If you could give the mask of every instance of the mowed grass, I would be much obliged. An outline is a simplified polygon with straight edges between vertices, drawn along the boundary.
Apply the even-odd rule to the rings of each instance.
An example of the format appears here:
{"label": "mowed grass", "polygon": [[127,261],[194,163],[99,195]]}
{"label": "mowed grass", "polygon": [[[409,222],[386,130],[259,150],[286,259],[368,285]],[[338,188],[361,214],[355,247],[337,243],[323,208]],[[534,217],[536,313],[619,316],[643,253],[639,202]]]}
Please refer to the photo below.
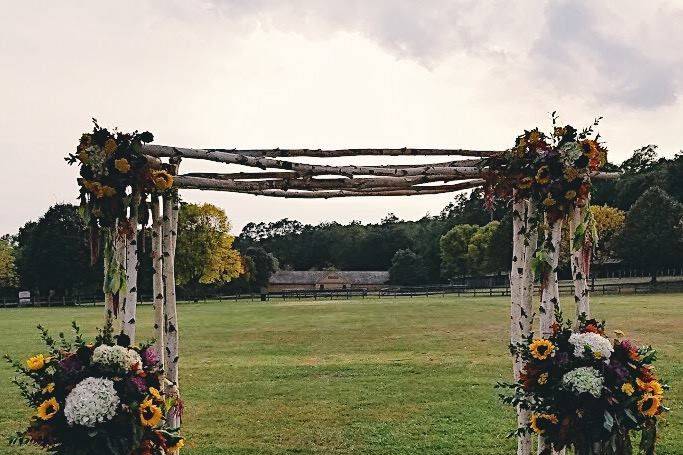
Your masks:
{"label": "mowed grass", "polygon": [[[234,303],[181,304],[181,386],[186,405],[184,432],[189,440],[187,455],[316,453],[325,454],[514,454],[514,441],[505,437],[514,426],[512,412],[500,404],[493,384],[510,376],[511,362],[508,352],[509,306],[507,298],[427,298],[312,302]],[[610,329],[622,329],[639,342],[653,344],[660,350],[659,372],[672,385],[667,404],[673,409],[661,430],[658,454],[683,454],[683,294],[593,297],[595,316],[608,319]],[[68,330],[71,321],[76,319],[89,335],[101,321],[101,308],[0,309],[0,349],[16,358],[39,352],[42,347],[35,326],[40,322],[56,332]],[[30,449],[7,447],[5,437],[22,427],[29,414],[11,383],[12,372],[5,363],[0,369],[0,453],[17,454],[37,453]],[[151,309],[145,306],[139,318],[142,337],[151,336]]]}

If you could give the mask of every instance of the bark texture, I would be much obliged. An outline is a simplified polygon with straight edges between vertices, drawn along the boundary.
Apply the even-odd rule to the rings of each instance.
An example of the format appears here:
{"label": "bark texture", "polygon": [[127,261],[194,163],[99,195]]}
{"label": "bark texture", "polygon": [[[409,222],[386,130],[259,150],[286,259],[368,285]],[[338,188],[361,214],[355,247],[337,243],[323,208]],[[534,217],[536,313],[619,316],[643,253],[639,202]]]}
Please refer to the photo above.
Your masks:
{"label": "bark texture", "polygon": [[159,196],[152,195],[151,205],[152,227],[152,238],[151,253],[153,274],[152,278],[153,296],[154,329],[155,339],[155,348],[159,354],[162,364],[162,369],[165,355],[164,332],[164,288],[162,242],[163,233],[162,230],[162,220],[159,202]]}
{"label": "bark texture", "polygon": [[176,428],[180,426],[180,416],[181,410],[178,377],[179,354],[178,343],[179,339],[176,303],[174,267],[175,262],[174,237],[175,226],[174,221],[174,195],[168,194],[163,196],[163,234],[162,241],[164,277],[164,331],[165,349],[164,358],[167,383],[166,394],[178,400],[178,404],[173,407],[169,412],[167,424],[170,428]]}
{"label": "bark texture", "polygon": [[135,343],[137,311],[137,279],[139,263],[138,258],[138,206],[140,198],[139,195],[133,197],[133,204],[131,208],[131,215],[128,222],[129,226],[125,240],[126,242],[126,276],[127,288],[122,308],[122,332],[130,338],[131,344]]}
{"label": "bark texture", "polygon": [[[588,281],[588,276],[590,272],[590,264],[592,252],[592,246],[587,240],[588,230],[585,225],[585,218],[589,206],[575,207],[572,211],[569,218],[569,227],[571,258],[571,269],[574,288],[574,298],[576,305],[576,320],[582,313],[590,319],[590,299]],[[584,235],[577,238],[576,231],[582,224],[585,231]]]}

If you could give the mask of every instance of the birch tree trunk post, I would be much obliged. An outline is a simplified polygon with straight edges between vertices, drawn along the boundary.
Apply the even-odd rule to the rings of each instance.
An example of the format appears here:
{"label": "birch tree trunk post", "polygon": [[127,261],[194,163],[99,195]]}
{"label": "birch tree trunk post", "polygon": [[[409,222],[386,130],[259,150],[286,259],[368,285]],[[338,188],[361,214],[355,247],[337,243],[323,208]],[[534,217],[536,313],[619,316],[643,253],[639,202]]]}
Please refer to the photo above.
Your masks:
{"label": "birch tree trunk post", "polygon": [[[550,267],[550,271],[543,274],[541,288],[541,303],[539,313],[540,335],[545,338],[552,334],[552,326],[556,321],[555,310],[560,308],[560,301],[557,271],[560,253],[560,247],[563,218],[557,220],[549,221],[546,216],[546,221],[548,225],[544,242],[544,247],[547,251],[549,256],[548,259]],[[548,445],[543,437],[538,437],[538,455],[548,455],[553,454],[564,455],[566,450],[555,451]]]}
{"label": "birch tree trunk post", "polygon": [[152,279],[153,293],[154,330],[155,336],[155,348],[158,352],[162,368],[164,368],[165,347],[164,338],[164,277],[163,266],[162,243],[162,221],[158,195],[152,195],[151,205],[152,227],[152,247],[151,252],[153,275]]}
{"label": "birch tree trunk post", "polygon": [[129,337],[131,345],[135,343],[136,325],[137,291],[138,257],[138,210],[140,199],[140,195],[134,195],[130,211],[129,225],[127,230],[125,239],[126,243],[126,280],[127,286],[126,295],[123,302],[122,317],[122,333]]}
{"label": "birch tree trunk post", "polygon": [[178,335],[174,267],[174,233],[175,229],[174,222],[175,216],[173,212],[175,194],[164,194],[163,199],[163,236],[162,240],[163,256],[164,280],[164,323],[165,331],[164,335],[165,345],[165,372],[167,381],[166,394],[177,401],[168,414],[167,425],[171,428],[178,428],[180,424],[180,417],[182,410],[182,405],[180,399],[178,379],[178,364],[179,360],[178,345]]}
{"label": "birch tree trunk post", "polygon": [[[525,312],[523,306],[523,295],[522,288],[524,272],[527,268],[525,252],[527,225],[527,204],[525,200],[516,200],[516,193],[513,200],[512,215],[513,243],[512,260],[510,275],[511,313],[510,318],[510,338],[511,344],[521,343],[524,335],[528,334],[528,329],[522,321],[528,318],[529,312]],[[517,455],[530,455],[532,443],[531,436],[525,434],[517,437]],[[519,380],[523,364],[521,358],[513,352],[513,375],[515,381]],[[529,421],[529,411],[517,407],[517,423],[518,427],[526,426]]]}
{"label": "birch tree trunk post", "polygon": [[[592,245],[587,244],[586,237],[588,234],[588,229],[585,225],[585,218],[589,207],[586,205],[582,207],[574,207],[570,215],[569,222],[569,229],[571,257],[571,269],[574,288],[574,298],[576,306],[576,315],[577,325],[580,316],[584,314],[586,318],[590,318],[590,299],[588,283],[588,278],[592,249]],[[583,224],[585,232],[581,238],[575,238],[577,228]],[[576,245],[574,241],[580,241],[581,245]]]}
{"label": "birch tree trunk post", "polygon": [[[119,220],[114,231],[114,255],[117,266],[123,268],[122,273],[126,273],[125,267],[126,265],[127,248],[125,235],[122,234],[121,224],[123,221]],[[124,283],[126,284],[120,288],[117,294],[113,299],[113,310],[114,321],[117,322],[121,320],[122,308],[127,290],[128,283]],[[115,328],[115,331],[121,332],[124,328],[121,326]]]}
{"label": "birch tree trunk post", "polygon": [[104,279],[103,282],[104,302],[105,320],[105,324],[113,324],[114,312],[114,300],[112,292],[107,292],[106,287],[106,282],[108,278],[109,263],[111,255],[115,254],[115,229],[111,228],[105,228],[102,232],[105,239],[104,245],[103,260]]}

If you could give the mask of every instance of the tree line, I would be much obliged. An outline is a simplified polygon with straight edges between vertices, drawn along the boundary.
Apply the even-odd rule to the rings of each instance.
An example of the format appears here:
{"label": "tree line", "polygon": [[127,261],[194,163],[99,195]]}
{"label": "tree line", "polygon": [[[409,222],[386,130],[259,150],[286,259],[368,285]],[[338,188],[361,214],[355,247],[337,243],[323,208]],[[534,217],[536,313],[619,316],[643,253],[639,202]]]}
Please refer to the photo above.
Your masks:
{"label": "tree line", "polygon": [[[511,260],[511,215],[509,207],[499,202],[488,210],[482,189],[458,195],[437,215],[427,215],[418,221],[403,221],[390,213],[378,223],[363,224],[356,221],[346,224],[331,222],[312,225],[289,219],[266,223],[248,223],[237,237],[230,235],[230,223],[224,211],[210,204],[181,204],[176,268],[180,294],[197,295],[207,292],[255,292],[265,286],[271,273],[279,268],[298,270],[389,270],[393,284],[412,285],[449,282],[465,276],[506,274]],[[683,185],[683,154],[669,159],[658,157],[653,145],[638,150],[619,166],[608,164],[605,170],[617,170],[623,173],[617,181],[594,181],[591,209],[600,239],[593,256],[596,265],[621,261],[619,267],[633,267],[648,271],[656,280],[657,270],[669,266],[680,266],[683,249]],[[18,289],[26,289],[43,295],[97,294],[101,289],[102,264],[90,265],[86,228],[76,206],[57,203],[38,220],[27,222],[17,233],[0,237],[0,293],[14,297]],[[150,243],[149,232],[142,231],[140,242],[139,291],[150,293],[152,268],[148,252]]]}

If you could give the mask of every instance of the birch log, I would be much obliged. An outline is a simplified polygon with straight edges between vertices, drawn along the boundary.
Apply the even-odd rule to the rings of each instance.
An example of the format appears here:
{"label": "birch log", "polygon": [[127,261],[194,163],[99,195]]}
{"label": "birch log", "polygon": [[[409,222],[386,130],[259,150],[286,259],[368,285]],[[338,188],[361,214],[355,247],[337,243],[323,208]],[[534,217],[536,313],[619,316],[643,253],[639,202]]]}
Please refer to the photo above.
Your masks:
{"label": "birch log", "polygon": [[[555,314],[555,310],[560,308],[560,301],[557,271],[560,253],[560,245],[563,219],[558,219],[548,223],[546,234],[544,241],[544,246],[547,250],[549,255],[550,271],[542,276],[541,295],[541,302],[539,319],[540,327],[540,333],[542,337],[548,337],[552,332],[552,326],[556,321]],[[544,455],[553,454],[564,455],[565,450],[557,451],[551,449],[543,437],[539,437],[538,442],[538,455]]]}
{"label": "birch log", "polygon": [[[176,147],[145,144],[143,148],[143,153],[147,153],[151,150],[168,149],[179,149],[184,151],[185,156],[189,156],[193,151],[217,154],[230,154],[239,156],[259,158],[268,157],[272,158],[311,157],[328,158],[352,156],[444,156],[451,155],[456,156],[487,157],[502,153],[504,151],[486,151],[462,149],[436,149],[414,148],[366,148],[326,150],[320,149],[255,149],[249,150],[208,148],[204,149],[191,149],[187,148],[181,149]],[[168,155],[152,155],[156,156],[170,156]]]}
{"label": "birch log", "polygon": [[475,178],[481,176],[482,170],[475,166],[467,166],[457,167],[433,165],[417,165],[413,167],[359,166],[352,165],[339,166],[307,164],[268,158],[257,158],[225,152],[154,145],[146,144],[143,149],[143,153],[154,157],[189,158],[200,159],[229,164],[235,164],[264,169],[276,169],[293,171],[302,175],[342,175],[413,176],[435,174],[444,174],[466,178]]}
{"label": "birch log", "polygon": [[[510,277],[511,311],[510,320],[510,338],[511,344],[516,344],[521,342],[524,336],[528,334],[528,329],[522,321],[528,319],[528,313],[523,310],[523,295],[522,288],[524,272],[527,259],[525,255],[526,251],[526,201],[515,198],[512,206],[513,252]],[[530,435],[524,434],[517,437],[517,455],[530,455],[532,443]],[[529,424],[529,411],[517,407],[517,426],[522,427]],[[523,364],[522,359],[515,353],[513,357],[513,375],[515,381],[519,380]]]}
{"label": "birch log", "polygon": [[[577,324],[580,315],[584,314],[586,318],[590,318],[590,299],[588,283],[588,278],[591,255],[592,245],[586,244],[586,237],[588,230],[585,221],[586,214],[589,207],[586,205],[582,207],[574,207],[569,218],[569,229],[571,256],[571,269],[574,288],[574,298],[576,306],[576,314]],[[575,234],[578,227],[583,224],[585,231],[583,238],[575,238]],[[581,242],[578,246],[574,243],[577,241]]]}
{"label": "birch log", "polygon": [[152,245],[151,254],[153,277],[152,275],[154,324],[155,344],[155,349],[157,350],[163,369],[164,355],[165,351],[164,344],[164,281],[163,276],[162,233],[162,220],[159,203],[159,195],[152,195],[151,204],[152,228]]}
{"label": "birch log", "polygon": [[114,298],[112,293],[106,291],[106,282],[108,278],[108,274],[111,256],[116,252],[115,243],[115,229],[109,228],[104,228],[107,230],[103,230],[103,234],[105,241],[103,258],[104,282],[103,286],[104,298],[105,324],[113,324],[114,314]]}
{"label": "birch log", "polygon": [[[121,224],[123,221],[118,221],[115,236],[115,259],[118,266],[122,268],[121,272],[126,273],[125,267],[127,262],[126,259],[127,253],[126,236],[122,233]],[[121,320],[121,307],[126,295],[128,283],[127,283],[119,289],[118,294],[114,298],[114,318],[117,322]],[[123,326],[115,327],[115,331],[122,331]]]}
{"label": "birch log", "polygon": [[178,384],[178,364],[179,360],[178,345],[178,333],[174,269],[174,259],[175,253],[173,249],[174,239],[173,241],[174,221],[173,208],[174,204],[173,195],[167,194],[163,196],[163,222],[162,226],[163,232],[162,240],[163,258],[164,300],[164,335],[165,345],[164,360],[167,383],[165,390],[167,395],[178,400],[176,405],[169,411],[167,425],[171,428],[177,428],[180,424],[180,398]]}
{"label": "birch log", "polygon": [[137,291],[138,259],[138,205],[141,197],[138,195],[133,197],[133,202],[129,222],[129,228],[126,232],[126,278],[127,288],[125,297],[123,301],[122,314],[122,333],[129,337],[131,345],[135,343],[136,327]]}

